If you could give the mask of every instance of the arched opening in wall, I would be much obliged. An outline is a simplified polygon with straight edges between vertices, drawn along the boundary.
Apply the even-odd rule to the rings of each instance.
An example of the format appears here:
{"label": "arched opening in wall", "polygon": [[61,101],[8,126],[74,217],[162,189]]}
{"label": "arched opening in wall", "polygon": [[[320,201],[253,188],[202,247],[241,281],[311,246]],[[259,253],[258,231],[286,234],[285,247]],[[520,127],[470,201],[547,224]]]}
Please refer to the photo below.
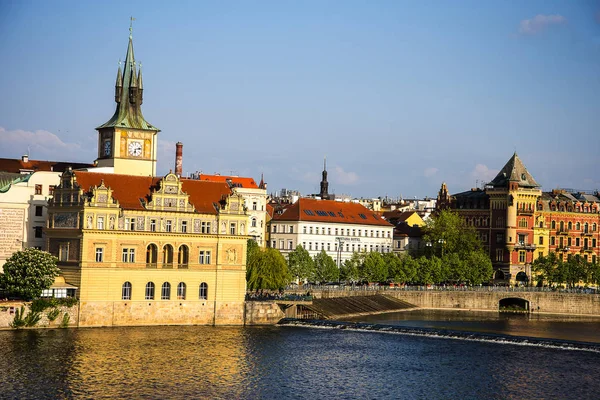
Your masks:
{"label": "arched opening in wall", "polygon": [[146,259],[146,267],[149,268],[156,268],[157,264],[157,252],[158,250],[156,245],[154,244],[150,244],[147,246]]}
{"label": "arched opening in wall", "polygon": [[170,244],[166,244],[163,248],[163,268],[172,268],[173,266],[173,248]]}
{"label": "arched opening in wall", "polygon": [[526,273],[522,271],[518,273],[517,274],[515,278],[517,282],[525,284],[529,281],[529,279]]}
{"label": "arched opening in wall", "polygon": [[502,280],[506,279],[505,276],[504,272],[501,270],[496,270],[494,273],[494,279],[497,280]]}
{"label": "arched opening in wall", "polygon": [[182,268],[184,269],[188,268],[189,256],[189,250],[187,246],[182,244],[179,248],[178,255],[178,268]]}
{"label": "arched opening in wall", "polygon": [[529,301],[521,298],[504,298],[499,301],[499,311],[517,312],[524,311],[529,311],[530,307]]}

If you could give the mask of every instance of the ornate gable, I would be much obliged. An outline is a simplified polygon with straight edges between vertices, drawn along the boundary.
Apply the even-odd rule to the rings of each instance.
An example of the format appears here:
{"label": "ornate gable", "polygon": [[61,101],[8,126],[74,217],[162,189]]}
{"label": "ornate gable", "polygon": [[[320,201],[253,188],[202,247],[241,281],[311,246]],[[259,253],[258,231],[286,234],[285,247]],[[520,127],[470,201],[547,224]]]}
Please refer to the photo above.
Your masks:
{"label": "ornate gable", "polygon": [[178,176],[170,172],[163,179],[158,182],[158,187],[151,192],[150,201],[145,204],[145,208],[148,210],[167,211],[190,212],[195,212],[195,208],[189,201],[189,195],[182,191],[182,183]]}

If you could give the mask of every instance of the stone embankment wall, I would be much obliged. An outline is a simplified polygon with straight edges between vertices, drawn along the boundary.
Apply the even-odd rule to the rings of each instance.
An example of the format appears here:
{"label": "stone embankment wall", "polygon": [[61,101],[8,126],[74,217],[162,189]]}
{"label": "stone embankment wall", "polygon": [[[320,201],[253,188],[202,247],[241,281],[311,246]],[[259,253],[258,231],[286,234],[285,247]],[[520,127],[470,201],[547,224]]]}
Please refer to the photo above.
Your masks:
{"label": "stone embankment wall", "polygon": [[278,304],[268,301],[260,302],[262,301],[248,301],[245,305],[245,325],[276,325],[281,319],[285,318],[285,315]]}
{"label": "stone embankment wall", "polygon": [[[68,327],[74,327],[78,326],[78,306],[76,305],[72,307],[61,306],[57,307],[59,311],[58,316],[52,321],[49,320],[48,315],[51,310],[51,308],[46,309],[40,313],[41,317],[40,321],[36,324],[34,328],[53,328],[60,327],[63,322],[64,315],[68,314]],[[23,305],[26,315],[30,312],[30,303],[17,301],[7,301],[5,302],[0,302],[0,329],[12,329],[10,325],[14,320],[17,310],[20,310]]]}
{"label": "stone embankment wall", "polygon": [[600,316],[600,294],[567,293],[553,292],[498,291],[444,291],[426,290],[422,291],[402,290],[328,290],[322,291],[314,290],[310,292],[314,298],[319,299],[361,296],[369,296],[383,294],[397,298],[420,308],[433,309],[474,310],[498,311],[500,300],[508,298],[520,298],[528,301],[531,312],[536,313]]}

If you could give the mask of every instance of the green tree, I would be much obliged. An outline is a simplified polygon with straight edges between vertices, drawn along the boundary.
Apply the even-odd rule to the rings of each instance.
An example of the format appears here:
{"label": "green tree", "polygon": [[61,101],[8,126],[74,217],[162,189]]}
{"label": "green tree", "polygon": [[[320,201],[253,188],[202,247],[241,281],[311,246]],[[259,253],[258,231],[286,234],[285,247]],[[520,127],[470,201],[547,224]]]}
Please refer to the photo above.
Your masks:
{"label": "green tree", "polygon": [[550,285],[561,282],[559,275],[559,264],[563,262],[559,258],[555,252],[551,252],[546,256],[538,257],[532,264],[532,271],[537,275],[539,279],[546,282]]}
{"label": "green tree", "polygon": [[481,243],[477,236],[475,228],[468,226],[458,214],[449,210],[442,210],[440,213],[427,220],[424,230],[423,242],[430,243],[431,255],[437,255],[442,256],[454,253],[464,256],[473,251],[482,249]]}
{"label": "green tree", "polygon": [[466,280],[474,285],[478,285],[482,283],[487,282],[492,278],[493,273],[493,269],[491,261],[488,255],[483,251],[480,250],[471,252],[468,260],[467,261]]}
{"label": "green tree", "polygon": [[356,282],[361,279],[359,271],[359,267],[363,262],[364,257],[362,253],[354,252],[349,260],[348,258],[341,266],[340,269],[340,280],[348,282]]}
{"label": "green tree", "polygon": [[277,249],[269,248],[264,249],[256,248],[248,253],[247,267],[246,276],[248,289],[253,290],[259,290],[263,289],[272,290],[282,289],[290,282],[291,278],[285,258]]}
{"label": "green tree", "polygon": [[339,280],[339,271],[332,257],[327,254],[324,249],[318,254],[314,257],[315,273],[315,280],[320,283],[335,281]]}
{"label": "green tree", "polygon": [[39,297],[43,290],[47,289],[54,283],[54,279],[59,275],[60,271],[56,266],[57,258],[46,252],[32,248],[16,252],[7,260],[3,267],[4,273],[0,275],[0,287],[12,294],[16,295],[28,300]]}
{"label": "green tree", "polygon": [[405,282],[410,283],[418,281],[417,277],[419,265],[416,259],[415,259],[409,254],[404,254],[400,259],[400,264],[399,269],[400,267],[401,272],[405,277]]}
{"label": "green tree", "polygon": [[365,280],[369,282],[385,282],[388,278],[388,269],[386,264],[380,252],[368,252],[364,257],[364,261],[359,268],[360,276]]}
{"label": "green tree", "polygon": [[291,251],[288,256],[288,264],[289,270],[292,276],[302,281],[306,280],[311,281],[314,279],[315,271],[315,265],[314,261],[310,256],[309,252],[302,246],[298,245],[295,250]]}
{"label": "green tree", "polygon": [[404,270],[402,268],[402,262],[400,258],[395,253],[389,252],[391,253],[384,253],[383,256],[384,263],[386,264],[388,273],[388,279],[394,282],[407,282],[407,277]]}

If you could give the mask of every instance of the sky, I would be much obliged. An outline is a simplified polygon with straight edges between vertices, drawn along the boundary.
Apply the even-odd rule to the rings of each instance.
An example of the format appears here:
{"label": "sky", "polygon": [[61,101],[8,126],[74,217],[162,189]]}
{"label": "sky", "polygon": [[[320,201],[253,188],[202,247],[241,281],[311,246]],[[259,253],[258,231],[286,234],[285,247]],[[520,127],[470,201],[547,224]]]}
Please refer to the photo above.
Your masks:
{"label": "sky", "polygon": [[161,176],[174,168],[175,142],[182,141],[184,175],[197,171],[265,178],[270,193],[283,188],[298,190],[304,194],[318,193],[324,156],[327,160],[330,192],[358,197],[435,197],[443,181],[453,194],[490,182],[515,151],[544,190],[561,187],[585,190],[600,190],[600,1],[340,1],[126,1],[54,1],[0,0],[0,158],[17,158],[28,152],[32,159],[91,162],[97,158],[97,127],[110,119],[114,111],[114,83],[119,60],[125,59],[131,15],[136,61],[142,62],[144,79],[144,117],[160,129],[158,171]]}

